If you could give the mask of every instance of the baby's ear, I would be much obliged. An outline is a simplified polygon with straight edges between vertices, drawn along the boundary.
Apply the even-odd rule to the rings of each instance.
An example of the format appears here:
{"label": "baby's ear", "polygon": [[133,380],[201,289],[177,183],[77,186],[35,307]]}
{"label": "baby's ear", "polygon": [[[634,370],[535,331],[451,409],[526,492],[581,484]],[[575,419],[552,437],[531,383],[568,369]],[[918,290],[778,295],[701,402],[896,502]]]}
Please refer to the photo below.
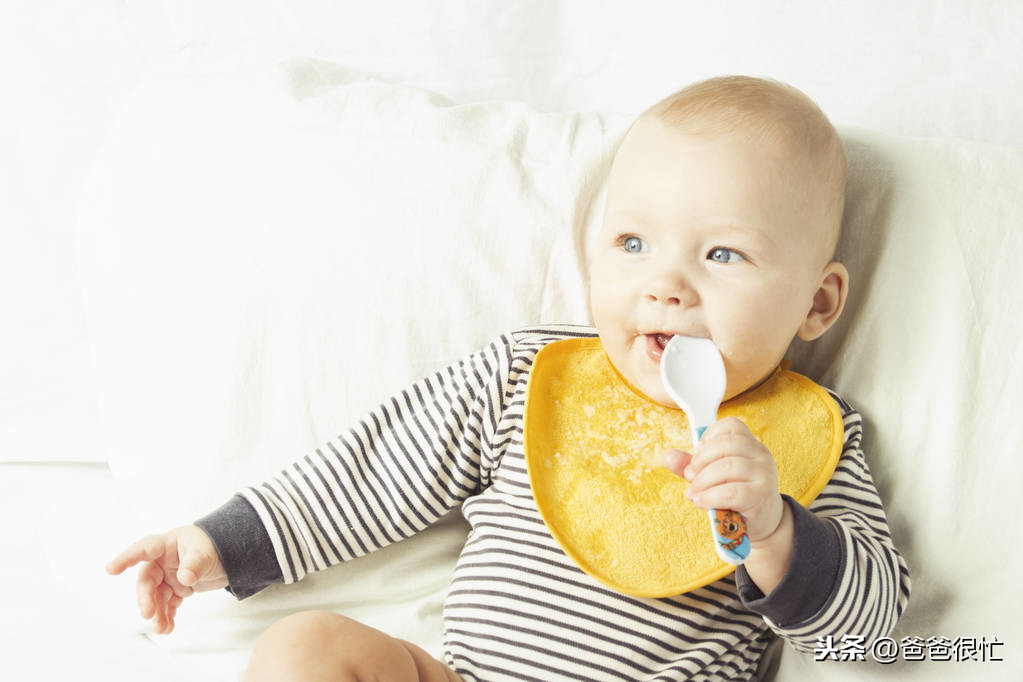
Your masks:
{"label": "baby's ear", "polygon": [[812,306],[806,318],[797,333],[798,337],[805,341],[812,341],[824,334],[838,319],[844,307],[848,292],[849,275],[847,270],[841,263],[831,262],[824,269],[819,286],[814,295]]}

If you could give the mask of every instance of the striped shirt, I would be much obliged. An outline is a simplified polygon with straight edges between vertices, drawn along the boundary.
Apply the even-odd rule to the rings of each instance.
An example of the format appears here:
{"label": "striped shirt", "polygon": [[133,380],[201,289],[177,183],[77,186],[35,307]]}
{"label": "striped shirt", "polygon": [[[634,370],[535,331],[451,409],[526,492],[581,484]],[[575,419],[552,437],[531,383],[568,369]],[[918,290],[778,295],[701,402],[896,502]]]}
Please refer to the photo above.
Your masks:
{"label": "striped shirt", "polygon": [[522,431],[526,387],[535,355],[544,345],[562,338],[596,335],[590,327],[544,326],[504,334],[480,351],[416,383],[373,410],[350,429],[259,486],[245,489],[219,510],[197,522],[214,539],[235,595],[242,599],[273,582],[295,582],[310,573],[362,555],[421,531],[459,504],[471,527],[444,606],[446,662],[466,680],[686,680],[749,679],[755,675],[762,653],[777,634],[800,652],[812,652],[824,637],[863,636],[866,642],[889,633],[907,603],[910,583],[906,564],[891,540],[885,514],[861,450],[862,426],[860,415],[836,396],[844,417],[844,447],[838,466],[828,485],[807,510],[786,498],[793,513],[795,540],[789,570],[770,595],[762,595],[743,568],[707,586],[672,598],[638,598],[614,592],[583,573],[549,534],[536,507],[525,466]]}

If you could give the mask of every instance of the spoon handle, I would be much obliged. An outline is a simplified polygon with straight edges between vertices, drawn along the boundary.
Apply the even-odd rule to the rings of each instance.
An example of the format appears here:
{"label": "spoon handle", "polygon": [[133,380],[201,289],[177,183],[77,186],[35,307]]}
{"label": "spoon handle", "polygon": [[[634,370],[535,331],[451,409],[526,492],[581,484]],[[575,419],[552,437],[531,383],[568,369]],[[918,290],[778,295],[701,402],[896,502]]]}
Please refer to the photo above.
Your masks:
{"label": "spoon handle", "polygon": [[[747,532],[747,525],[745,517],[740,513],[730,510],[709,509],[708,514],[716,552],[723,561],[735,565],[742,564],[748,556],[751,549],[751,545]],[[700,440],[707,426],[697,426],[693,432],[694,444]]]}

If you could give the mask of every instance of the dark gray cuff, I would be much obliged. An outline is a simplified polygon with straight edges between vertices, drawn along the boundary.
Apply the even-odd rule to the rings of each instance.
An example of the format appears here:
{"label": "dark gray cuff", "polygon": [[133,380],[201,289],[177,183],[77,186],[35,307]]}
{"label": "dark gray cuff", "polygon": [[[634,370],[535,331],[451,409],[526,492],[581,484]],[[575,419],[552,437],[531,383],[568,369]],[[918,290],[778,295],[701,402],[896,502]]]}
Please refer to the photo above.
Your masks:
{"label": "dark gray cuff", "polygon": [[252,505],[240,495],[236,495],[220,508],[195,522],[212,540],[228,577],[229,585],[226,589],[240,600],[256,593],[272,583],[283,582],[283,575],[276,560],[271,540]]}
{"label": "dark gray cuff", "polygon": [[831,524],[805,509],[791,497],[782,495],[792,513],[794,542],[788,570],[770,594],[765,596],[752,580],[743,565],[736,570],[736,582],[740,598],[746,607],[752,611],[768,618],[780,627],[792,627],[810,619],[821,610],[837,590],[844,552],[837,529]]}

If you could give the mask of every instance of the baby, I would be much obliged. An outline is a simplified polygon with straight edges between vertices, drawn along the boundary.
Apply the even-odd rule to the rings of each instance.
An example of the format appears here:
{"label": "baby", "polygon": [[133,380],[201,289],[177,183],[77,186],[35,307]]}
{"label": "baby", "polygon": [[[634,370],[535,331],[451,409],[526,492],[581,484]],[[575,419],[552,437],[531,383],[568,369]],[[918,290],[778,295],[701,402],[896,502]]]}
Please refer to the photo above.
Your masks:
{"label": "baby", "polygon": [[[780,492],[774,457],[740,419],[728,418],[711,425],[693,451],[667,450],[663,465],[688,481],[687,496],[698,507],[736,510],[745,516],[752,551],[734,574],[675,597],[652,599],[624,595],[595,582],[567,557],[542,521],[531,492],[522,445],[524,396],[534,359],[541,348],[558,339],[595,335],[591,328],[546,325],[505,334],[476,354],[413,385],[372,412],[365,420],[261,486],[243,490],[220,509],[195,523],[137,541],[107,565],[113,575],[141,562],[136,588],[141,612],[161,634],[172,631],[177,608],[192,593],[224,587],[242,599],[275,582],[288,582],[413,535],[459,504],[471,527],[445,603],[444,662],[435,660],[420,648],[330,612],[303,612],[284,618],[261,635],[252,654],[245,680],[443,680],[752,679],[765,673],[776,637],[807,653],[825,636],[881,637],[891,630],[907,603],[910,583],[905,563],[894,546],[861,449],[861,418],[839,398],[845,432],[840,461],[827,486],[807,509]],[[727,76],[697,83],[657,103],[634,122],[613,159],[604,223],[594,247],[590,277],[591,309],[599,341],[620,377],[652,401],[674,407],[658,376],[664,342],[674,334],[709,337],[721,351],[727,372],[726,400],[749,392],[773,375],[794,336],[813,341],[836,323],[848,292],[848,272],[833,258],[844,206],[845,158],[837,133],[817,106],[798,90],[778,82]]]}

